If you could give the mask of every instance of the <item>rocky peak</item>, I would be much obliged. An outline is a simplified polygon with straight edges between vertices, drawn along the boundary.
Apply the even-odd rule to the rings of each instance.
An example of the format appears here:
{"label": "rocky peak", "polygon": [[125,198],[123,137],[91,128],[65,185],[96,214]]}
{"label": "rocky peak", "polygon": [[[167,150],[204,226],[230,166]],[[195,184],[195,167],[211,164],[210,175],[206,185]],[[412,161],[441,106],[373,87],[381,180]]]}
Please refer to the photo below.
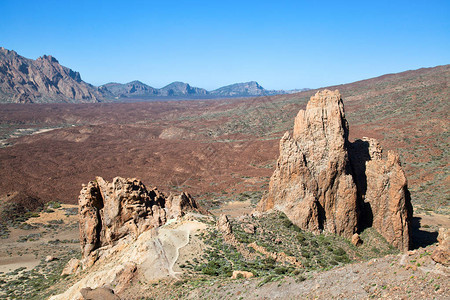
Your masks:
{"label": "rocky peak", "polygon": [[59,61],[56,58],[51,55],[44,55],[40,57],[36,60],[39,61],[44,61],[44,60],[49,62],[52,63],[58,63],[59,65]]}
{"label": "rocky peak", "polygon": [[0,51],[0,102],[99,102],[103,97],[96,88],[82,81],[79,73],[63,66],[59,64],[58,60],[50,55],[45,55],[35,60],[25,58],[12,51],[2,48]]}
{"label": "rocky peak", "polygon": [[348,142],[349,127],[345,115],[343,102],[339,91],[323,90],[312,97],[305,110],[300,110],[295,120],[293,137],[287,132],[280,141],[280,156],[269,184],[269,191],[260,202],[257,209],[261,211],[273,209],[281,210],[299,227],[314,232],[328,231],[350,238],[356,233],[368,226],[374,227],[392,244],[402,250],[409,249],[409,225],[412,214],[412,208],[407,190],[406,179],[397,155],[389,151],[387,159],[383,159],[381,145],[374,139],[359,140],[353,143]]}
{"label": "rocky peak", "polygon": [[0,53],[2,56],[13,55],[17,55],[17,53],[13,50],[9,50],[3,47],[0,47]]}

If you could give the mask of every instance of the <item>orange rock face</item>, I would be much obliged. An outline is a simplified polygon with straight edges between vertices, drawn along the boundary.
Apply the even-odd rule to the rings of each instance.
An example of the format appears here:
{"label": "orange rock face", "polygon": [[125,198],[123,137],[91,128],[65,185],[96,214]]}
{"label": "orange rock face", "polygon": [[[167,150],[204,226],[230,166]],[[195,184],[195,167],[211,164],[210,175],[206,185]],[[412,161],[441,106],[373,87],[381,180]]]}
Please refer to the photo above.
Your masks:
{"label": "orange rock face", "polygon": [[280,154],[275,171],[270,180],[269,191],[258,204],[257,210],[262,211],[276,209],[284,212],[291,221],[303,229],[318,233],[324,231],[341,235],[350,238],[357,232],[367,226],[373,226],[392,244],[402,250],[407,250],[409,246],[409,224],[412,214],[412,209],[406,185],[406,179],[397,155],[389,152],[387,159],[383,159],[381,147],[372,139],[350,143],[348,139],[349,126],[345,118],[344,106],[339,92],[324,90],[312,97],[305,110],[300,110],[295,120],[293,137],[287,132],[280,141]]}

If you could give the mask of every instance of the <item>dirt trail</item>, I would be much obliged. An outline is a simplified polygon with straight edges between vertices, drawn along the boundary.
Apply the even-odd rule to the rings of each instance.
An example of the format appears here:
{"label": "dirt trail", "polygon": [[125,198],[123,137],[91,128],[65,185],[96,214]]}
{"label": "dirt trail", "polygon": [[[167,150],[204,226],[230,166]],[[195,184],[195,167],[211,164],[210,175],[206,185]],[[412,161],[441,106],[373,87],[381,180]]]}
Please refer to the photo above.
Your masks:
{"label": "dirt trail", "polygon": [[114,286],[114,282],[120,281],[121,275],[127,264],[131,263],[137,266],[137,274],[144,278],[137,278],[138,281],[150,282],[169,277],[177,278],[177,273],[172,269],[179,257],[180,249],[189,244],[191,231],[206,228],[206,224],[196,221],[186,220],[178,221],[172,222],[156,230],[150,230],[143,233],[135,240],[125,238],[115,246],[107,250],[112,255],[105,254],[106,257],[100,260],[84,275],[82,279],[69,288],[65,293],[51,297],[51,299],[79,299],[80,295],[78,291],[85,287],[95,288],[103,286]]}
{"label": "dirt trail", "polygon": [[159,229],[158,235],[153,242],[153,247],[155,247],[157,255],[155,256],[150,256],[141,264],[145,270],[145,276],[147,280],[155,280],[161,277],[162,273],[175,278],[177,273],[173,269],[174,266],[179,257],[180,249],[186,246],[189,242],[191,232],[198,229],[202,229],[206,227],[206,225],[202,223],[194,221],[188,221],[180,223],[180,225],[174,228],[164,228]]}

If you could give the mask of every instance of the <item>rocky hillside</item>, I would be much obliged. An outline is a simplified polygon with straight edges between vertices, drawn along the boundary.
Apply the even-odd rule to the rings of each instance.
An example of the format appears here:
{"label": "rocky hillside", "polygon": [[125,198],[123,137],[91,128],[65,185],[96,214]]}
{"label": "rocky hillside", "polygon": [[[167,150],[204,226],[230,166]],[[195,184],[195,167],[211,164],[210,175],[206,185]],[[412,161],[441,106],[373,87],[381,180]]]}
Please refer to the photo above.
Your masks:
{"label": "rocky hillside", "polygon": [[[282,212],[254,213],[232,219],[223,214],[216,218],[203,209],[187,194],[167,197],[156,189],[147,189],[140,180],[115,177],[111,183],[99,178],[84,185],[79,197],[80,242],[82,247],[82,257],[70,259],[53,285],[41,293],[28,293],[36,296],[53,295],[49,299],[140,299],[144,298],[169,299],[175,298],[190,299],[226,299],[260,298],[281,299],[294,298],[300,294],[326,299],[336,297],[341,298],[376,297],[399,298],[414,291],[415,298],[423,299],[432,294],[439,298],[449,292],[449,287],[446,277],[448,273],[449,233],[445,228],[439,231],[439,245],[402,253],[387,244],[380,234],[369,228],[362,233],[363,241],[350,241],[333,234],[313,234],[296,226]],[[13,290],[8,286],[8,295],[17,295],[17,290]]]}
{"label": "rocky hillside", "polygon": [[97,88],[83,81],[79,73],[59,64],[56,58],[45,55],[35,60],[25,58],[10,50],[0,47],[0,102],[27,103],[66,102],[88,103],[99,102],[103,99],[103,95],[99,92]]}

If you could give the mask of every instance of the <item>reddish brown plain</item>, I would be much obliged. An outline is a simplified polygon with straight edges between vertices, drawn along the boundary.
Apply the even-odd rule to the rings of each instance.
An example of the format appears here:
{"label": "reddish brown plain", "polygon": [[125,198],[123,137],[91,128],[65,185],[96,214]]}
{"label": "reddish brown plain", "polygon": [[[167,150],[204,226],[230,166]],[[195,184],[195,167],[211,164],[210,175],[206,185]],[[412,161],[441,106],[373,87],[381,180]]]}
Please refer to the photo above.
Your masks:
{"label": "reddish brown plain", "polygon": [[[100,176],[110,181],[115,176],[140,178],[149,188],[156,186],[164,192],[184,190],[208,205],[215,199],[235,199],[242,192],[267,190],[267,185],[279,153],[278,144],[285,131],[293,128],[294,117],[300,109],[304,109],[307,101],[317,90],[297,94],[243,99],[89,104],[32,104],[28,105],[6,104],[0,106],[0,132],[4,146],[0,150],[0,198],[20,191],[45,201],[58,201],[75,204],[82,184]],[[411,192],[413,205],[418,204],[434,210],[448,210],[448,201],[444,195],[448,193],[448,135],[449,89],[450,65],[405,72],[329,88],[339,89],[342,95],[350,127],[350,138],[368,136],[376,138],[385,150],[397,150],[400,154]]]}

